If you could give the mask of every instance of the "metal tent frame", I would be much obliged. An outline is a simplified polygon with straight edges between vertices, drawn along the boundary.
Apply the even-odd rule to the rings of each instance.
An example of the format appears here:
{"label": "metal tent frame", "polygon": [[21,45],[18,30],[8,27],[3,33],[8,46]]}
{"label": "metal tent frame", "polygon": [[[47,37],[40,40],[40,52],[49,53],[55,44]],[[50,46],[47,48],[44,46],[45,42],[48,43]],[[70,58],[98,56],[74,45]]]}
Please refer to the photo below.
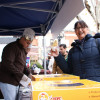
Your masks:
{"label": "metal tent frame", "polygon": [[[38,15],[38,13],[41,13],[40,16],[41,14],[44,15],[44,19],[41,19],[45,21],[40,21],[39,18],[35,18],[37,22],[34,21],[32,17],[30,17],[32,20],[34,24],[31,24],[30,26],[20,24],[18,24],[23,26],[19,27],[17,26],[15,27],[17,28],[13,27],[13,23],[11,24],[8,24],[9,20],[7,23],[7,24],[11,26],[9,27],[8,25],[8,27],[4,24],[7,22],[4,22],[6,21],[1,18],[4,16],[5,16],[4,19],[9,19],[10,15],[8,15],[8,17],[7,16],[7,14],[3,13],[3,14],[1,13],[0,21],[5,23],[3,24],[2,22],[0,25],[0,35],[17,35],[17,36],[22,34],[23,31],[26,27],[34,29],[36,33],[36,35],[41,35],[45,36],[48,31],[50,28],[53,22],[61,8],[64,2],[64,0],[26,0],[28,1],[24,0],[14,0],[12,3],[12,0],[8,0],[7,2],[0,1],[0,9],[1,9],[0,11],[5,12],[7,12],[7,8],[8,9],[8,13],[10,13],[10,10],[12,10],[11,15],[14,11],[14,13],[16,12],[20,12],[19,14],[23,12],[24,10],[24,14],[26,11],[28,14],[32,14],[33,13]],[[42,7],[48,5],[47,9],[46,7]],[[14,16],[15,15],[10,16],[12,17],[14,18]],[[17,17],[15,17],[16,18],[15,20],[18,20]],[[14,22],[16,21],[12,21]],[[22,23],[24,24],[24,22]],[[47,20],[44,20],[45,19]]]}

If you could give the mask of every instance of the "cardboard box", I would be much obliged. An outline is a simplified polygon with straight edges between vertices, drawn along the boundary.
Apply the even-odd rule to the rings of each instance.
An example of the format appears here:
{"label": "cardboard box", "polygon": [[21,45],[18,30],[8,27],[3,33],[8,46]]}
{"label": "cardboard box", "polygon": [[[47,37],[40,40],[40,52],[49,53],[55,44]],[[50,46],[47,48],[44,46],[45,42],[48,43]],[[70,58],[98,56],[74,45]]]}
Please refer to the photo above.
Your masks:
{"label": "cardboard box", "polygon": [[85,80],[85,79],[83,80],[70,80],[54,81],[36,81],[32,82],[32,94],[33,100],[100,100],[100,83],[98,82],[93,81],[89,80]]}
{"label": "cardboard box", "polygon": [[80,77],[78,76],[67,74],[49,74],[47,75],[33,75],[33,76],[35,79],[35,81],[43,81],[48,80],[46,81],[57,80],[61,80],[74,79],[80,79]]}

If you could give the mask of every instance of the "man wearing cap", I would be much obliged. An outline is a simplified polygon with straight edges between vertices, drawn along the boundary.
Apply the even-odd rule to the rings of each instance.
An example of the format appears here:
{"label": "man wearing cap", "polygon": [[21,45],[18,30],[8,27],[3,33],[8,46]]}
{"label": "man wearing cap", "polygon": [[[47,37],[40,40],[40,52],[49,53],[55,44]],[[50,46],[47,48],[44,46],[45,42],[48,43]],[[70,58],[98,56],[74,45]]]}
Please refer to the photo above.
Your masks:
{"label": "man wearing cap", "polygon": [[18,88],[19,84],[22,84],[23,86],[22,81],[26,81],[29,80],[30,71],[26,66],[26,57],[27,53],[25,49],[29,48],[28,47],[32,42],[34,38],[35,34],[35,33],[32,29],[28,28],[27,27],[24,31],[24,32],[21,38],[16,40],[16,41],[10,43],[4,47],[2,55],[2,59],[0,67],[0,88],[5,100],[16,100],[16,96],[18,91]]}

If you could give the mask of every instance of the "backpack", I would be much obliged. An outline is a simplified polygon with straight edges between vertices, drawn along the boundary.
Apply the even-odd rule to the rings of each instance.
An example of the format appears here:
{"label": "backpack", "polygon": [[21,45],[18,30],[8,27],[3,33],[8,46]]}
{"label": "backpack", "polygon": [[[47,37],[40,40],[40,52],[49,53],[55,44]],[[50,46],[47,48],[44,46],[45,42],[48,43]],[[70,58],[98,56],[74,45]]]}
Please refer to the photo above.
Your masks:
{"label": "backpack", "polygon": [[100,53],[100,48],[99,43],[97,38],[100,38],[100,33],[97,33],[92,37],[95,38],[96,45]]}

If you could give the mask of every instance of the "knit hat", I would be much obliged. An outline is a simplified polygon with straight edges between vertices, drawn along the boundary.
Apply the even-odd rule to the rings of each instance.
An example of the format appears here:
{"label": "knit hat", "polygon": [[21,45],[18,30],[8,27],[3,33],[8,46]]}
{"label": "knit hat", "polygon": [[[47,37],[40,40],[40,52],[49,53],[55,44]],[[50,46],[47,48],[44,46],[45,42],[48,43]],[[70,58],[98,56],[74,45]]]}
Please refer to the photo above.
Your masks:
{"label": "knit hat", "polygon": [[22,37],[24,37],[28,40],[33,41],[35,34],[34,30],[33,30],[30,28],[25,28],[24,32],[23,33]]}

